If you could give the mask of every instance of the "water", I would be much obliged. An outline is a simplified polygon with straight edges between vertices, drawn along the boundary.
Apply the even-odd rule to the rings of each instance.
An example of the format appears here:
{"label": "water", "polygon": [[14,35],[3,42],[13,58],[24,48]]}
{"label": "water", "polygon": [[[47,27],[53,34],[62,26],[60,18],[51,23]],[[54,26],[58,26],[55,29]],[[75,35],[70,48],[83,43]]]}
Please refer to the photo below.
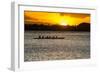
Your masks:
{"label": "water", "polygon": [[[90,58],[90,32],[78,32],[72,31],[74,32],[64,31],[25,31],[24,36],[24,59],[25,63],[27,60],[28,62],[31,61],[37,61],[52,60],[62,60],[67,59],[65,60],[78,59],[86,59]],[[64,37],[64,39],[33,39],[36,38],[40,35],[43,36],[53,36]]]}

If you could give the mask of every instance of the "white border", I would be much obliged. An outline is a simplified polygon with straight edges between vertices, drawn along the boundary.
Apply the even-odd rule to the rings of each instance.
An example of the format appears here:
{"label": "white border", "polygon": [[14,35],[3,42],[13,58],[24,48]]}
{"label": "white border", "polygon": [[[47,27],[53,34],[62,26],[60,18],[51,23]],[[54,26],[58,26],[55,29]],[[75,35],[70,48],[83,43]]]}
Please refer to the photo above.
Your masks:
{"label": "white border", "polygon": [[[13,36],[14,38],[12,39],[16,41],[12,41],[12,42],[14,46],[12,48],[12,55],[15,55],[13,56],[12,57],[12,64],[11,69],[16,70],[14,71],[21,70],[25,70],[29,69],[27,70],[36,69],[41,69],[54,68],[69,67],[87,66],[96,65],[96,43],[95,45],[96,40],[93,39],[97,37],[95,36],[96,28],[96,21],[95,8],[89,7],[85,8],[76,6],[69,7],[69,6],[64,7],[46,6],[42,6],[27,4],[22,4],[17,3],[13,4],[13,7],[16,7],[12,10],[15,11],[12,13],[16,13],[13,15],[15,16],[13,21],[12,23],[13,25],[12,30],[13,30],[15,31],[11,33],[15,36]],[[91,59],[87,59],[71,60],[64,60],[56,61],[58,60],[52,61],[45,61],[29,62],[24,62],[24,37],[23,39],[24,35],[24,10],[39,11],[57,12],[63,12],[78,13],[87,13],[91,14]]]}

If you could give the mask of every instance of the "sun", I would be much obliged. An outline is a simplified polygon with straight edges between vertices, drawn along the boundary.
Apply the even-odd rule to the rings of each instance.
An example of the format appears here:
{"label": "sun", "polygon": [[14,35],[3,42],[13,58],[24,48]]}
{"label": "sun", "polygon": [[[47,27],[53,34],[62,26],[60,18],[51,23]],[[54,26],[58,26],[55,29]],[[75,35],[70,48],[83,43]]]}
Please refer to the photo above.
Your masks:
{"label": "sun", "polygon": [[63,16],[60,21],[60,25],[65,26],[67,26],[68,25],[66,20]]}
{"label": "sun", "polygon": [[67,26],[67,23],[63,22],[61,22],[60,25],[65,26]]}

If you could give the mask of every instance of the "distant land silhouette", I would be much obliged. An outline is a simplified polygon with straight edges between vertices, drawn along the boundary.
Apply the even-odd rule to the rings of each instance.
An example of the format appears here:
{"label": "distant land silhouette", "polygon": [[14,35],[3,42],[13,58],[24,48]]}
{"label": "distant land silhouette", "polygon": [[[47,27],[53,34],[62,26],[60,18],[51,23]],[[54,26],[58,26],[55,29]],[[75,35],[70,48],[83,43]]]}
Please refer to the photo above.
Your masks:
{"label": "distant land silhouette", "polygon": [[34,31],[32,30],[37,31],[90,31],[90,23],[80,23],[79,25],[75,26],[68,26],[70,25],[65,26],[54,24],[55,25],[51,25],[37,24],[25,24],[24,29],[26,31]]}

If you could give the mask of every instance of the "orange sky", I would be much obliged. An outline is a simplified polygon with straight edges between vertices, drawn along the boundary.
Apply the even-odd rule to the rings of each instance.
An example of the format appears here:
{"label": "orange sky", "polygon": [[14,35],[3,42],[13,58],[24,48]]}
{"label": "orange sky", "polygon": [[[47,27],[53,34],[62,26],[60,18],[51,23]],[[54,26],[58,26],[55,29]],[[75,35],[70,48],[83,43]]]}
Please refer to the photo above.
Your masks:
{"label": "orange sky", "polygon": [[24,23],[27,24],[31,24],[35,23],[38,24],[42,24],[40,23],[47,25],[47,24],[52,25],[56,24],[59,25],[68,25],[72,26],[77,25],[83,22],[90,23],[90,14],[84,14],[76,13],[78,14],[74,13],[62,13],[56,12],[58,13],[54,12],[38,12],[28,11],[24,11]]}

